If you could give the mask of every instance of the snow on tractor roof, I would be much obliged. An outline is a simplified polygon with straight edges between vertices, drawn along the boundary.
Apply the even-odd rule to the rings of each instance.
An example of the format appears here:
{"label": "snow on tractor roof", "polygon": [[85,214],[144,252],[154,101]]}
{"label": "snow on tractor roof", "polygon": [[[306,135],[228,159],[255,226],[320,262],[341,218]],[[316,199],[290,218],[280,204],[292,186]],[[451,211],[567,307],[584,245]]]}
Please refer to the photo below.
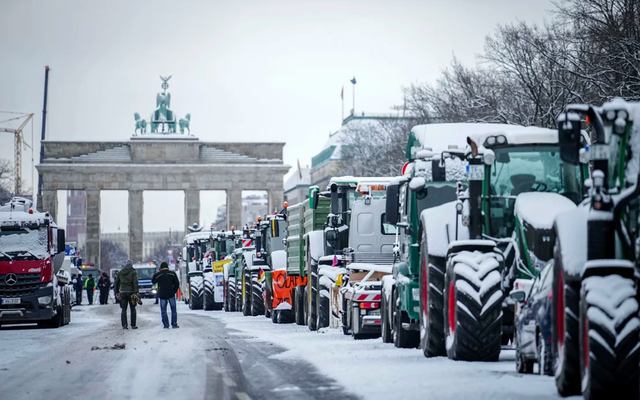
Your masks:
{"label": "snow on tractor roof", "polygon": [[411,131],[414,137],[420,143],[414,143],[412,147],[422,149],[430,149],[435,152],[440,152],[449,149],[449,146],[454,145],[461,149],[465,148],[467,144],[467,137],[474,135],[494,134],[513,129],[516,125],[481,123],[446,123],[442,124],[438,124],[416,125]]}
{"label": "snow on tractor roof", "polygon": [[200,240],[209,239],[210,235],[209,231],[205,232],[196,232],[190,233],[186,235],[184,240],[185,240],[187,244],[191,244],[198,240]]}
{"label": "snow on tractor roof", "polygon": [[[551,129],[529,126],[531,127],[508,126],[508,128],[498,132],[475,133],[468,136],[480,146],[485,146],[491,136],[492,137],[496,138],[496,143],[500,145],[504,144],[513,145],[540,144],[558,144],[558,131],[555,129]],[[503,135],[507,143],[501,143],[498,137]]]}
{"label": "snow on tractor roof", "polygon": [[561,213],[575,209],[576,205],[572,201],[565,197],[556,193],[540,192],[529,192],[519,194],[516,199],[515,206],[515,212],[521,220],[525,221],[536,229],[551,229],[557,216]]}
{"label": "snow on tractor roof", "polygon": [[355,186],[359,184],[371,185],[372,184],[389,184],[393,179],[393,177],[364,177],[344,176],[339,177],[332,177],[329,182],[327,186],[327,190],[331,189],[330,188],[331,184],[335,183],[339,185],[344,184],[353,185]]}

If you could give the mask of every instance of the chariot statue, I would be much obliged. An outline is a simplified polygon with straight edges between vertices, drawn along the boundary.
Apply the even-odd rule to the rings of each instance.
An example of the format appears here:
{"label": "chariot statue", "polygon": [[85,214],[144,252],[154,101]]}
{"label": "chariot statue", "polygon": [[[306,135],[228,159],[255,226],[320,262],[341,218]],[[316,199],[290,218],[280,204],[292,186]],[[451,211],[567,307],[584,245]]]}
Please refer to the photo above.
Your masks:
{"label": "chariot statue", "polygon": [[177,125],[179,125],[181,134],[185,134],[185,128],[190,136],[190,114],[188,114],[177,122],[175,114],[170,108],[171,98],[171,94],[167,92],[169,86],[168,82],[172,76],[165,77],[161,76],[163,92],[156,95],[156,110],[151,114],[148,125],[146,120],[142,119],[138,113],[134,113],[134,117],[136,122],[134,136],[138,135],[139,130],[140,135],[147,134],[147,126],[151,127],[151,133],[172,134],[177,132]]}

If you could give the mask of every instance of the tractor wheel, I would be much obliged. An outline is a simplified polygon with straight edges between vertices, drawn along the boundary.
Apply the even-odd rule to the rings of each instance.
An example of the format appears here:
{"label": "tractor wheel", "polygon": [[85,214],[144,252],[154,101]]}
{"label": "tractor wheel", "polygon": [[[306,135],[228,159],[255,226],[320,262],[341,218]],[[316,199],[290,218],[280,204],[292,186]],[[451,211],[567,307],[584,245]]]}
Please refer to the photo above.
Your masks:
{"label": "tractor wheel", "polygon": [[317,265],[311,264],[311,272],[308,279],[308,283],[307,294],[308,298],[307,305],[307,325],[310,331],[315,331],[318,329],[317,312],[317,307],[318,299],[317,295],[318,289],[318,278]]}
{"label": "tractor wheel", "polygon": [[189,308],[193,310],[199,310],[203,308],[203,276],[191,276],[189,284],[190,286],[190,293]]}
{"label": "tractor wheel", "polygon": [[252,298],[252,285],[251,274],[249,270],[245,270],[244,274],[243,283],[244,287],[241,294],[242,300],[242,310],[243,316],[251,316]]}
{"label": "tractor wheel", "polygon": [[556,386],[559,394],[564,397],[581,394],[579,343],[579,294],[580,288],[579,283],[568,280],[559,257],[559,242],[557,242],[555,252],[554,274],[552,288],[552,332],[553,336],[552,349],[555,359],[555,373]]}
{"label": "tractor wheel", "polygon": [[293,308],[289,310],[279,310],[278,315],[278,322],[282,324],[287,324],[296,322],[295,321],[295,317]]}
{"label": "tractor wheel", "polygon": [[445,278],[446,262],[443,257],[429,257],[427,252],[426,243],[426,232],[423,232],[421,245],[420,262],[421,267],[420,274],[420,347],[425,357],[446,356],[446,352],[444,328],[444,284]]}
{"label": "tractor wheel", "polygon": [[271,319],[272,323],[276,324],[278,323],[279,311],[277,310],[272,310],[271,313]]}
{"label": "tractor wheel", "polygon": [[241,312],[243,308],[242,289],[242,277],[240,276],[241,277],[237,277],[235,285],[236,289],[235,292],[235,307],[236,311]]}
{"label": "tractor wheel", "polygon": [[231,312],[235,312],[236,310],[236,284],[235,277],[229,277],[229,280],[227,284],[227,290],[225,295],[226,295],[228,306],[228,311]]}
{"label": "tractor wheel", "polygon": [[398,306],[398,301],[397,292],[395,288],[392,294],[393,314],[393,319],[394,327],[393,332],[394,346],[400,348],[414,348],[418,347],[420,338],[419,337],[419,332],[415,331],[405,330],[402,326],[403,322],[408,322],[408,316]]}
{"label": "tractor wheel", "polygon": [[635,399],[639,398],[640,381],[639,376],[640,350],[638,346],[640,331],[635,283],[630,279],[615,274],[606,276],[591,276],[583,279],[580,301],[580,359],[582,390],[584,400],[592,400],[616,398],[624,398]]}
{"label": "tractor wheel", "polygon": [[294,290],[295,299],[294,301],[295,323],[298,325],[305,325],[304,312],[304,293],[303,286],[296,286]]}
{"label": "tractor wheel", "polygon": [[264,301],[263,296],[262,284],[259,280],[259,271],[254,271],[251,275],[251,315],[254,316],[264,315],[265,311]]}
{"label": "tractor wheel", "polygon": [[448,357],[453,360],[476,361],[498,361],[501,349],[502,331],[501,327],[502,319],[502,306],[503,294],[501,288],[500,264],[495,253],[488,253],[463,251],[453,256],[447,270],[444,300],[444,323]]}
{"label": "tractor wheel", "polygon": [[393,343],[393,338],[391,328],[391,323],[389,315],[389,310],[390,306],[387,302],[385,291],[385,289],[383,286],[381,295],[381,310],[380,308],[381,316],[381,331],[382,339],[383,343]]}
{"label": "tractor wheel", "polygon": [[330,302],[331,288],[327,286],[322,283],[322,277],[319,276],[319,282],[317,294],[317,315],[318,319],[317,328],[319,329],[329,327],[330,323],[330,317],[331,313],[330,306]]}
{"label": "tractor wheel", "polygon": [[537,338],[537,347],[538,359],[539,373],[540,375],[553,376],[553,357],[551,353],[551,347],[547,341],[543,337],[539,332]]}
{"label": "tractor wheel", "polygon": [[205,273],[203,279],[203,309],[207,311],[214,310],[215,306],[214,295],[214,286],[215,284],[213,278],[213,273]]}

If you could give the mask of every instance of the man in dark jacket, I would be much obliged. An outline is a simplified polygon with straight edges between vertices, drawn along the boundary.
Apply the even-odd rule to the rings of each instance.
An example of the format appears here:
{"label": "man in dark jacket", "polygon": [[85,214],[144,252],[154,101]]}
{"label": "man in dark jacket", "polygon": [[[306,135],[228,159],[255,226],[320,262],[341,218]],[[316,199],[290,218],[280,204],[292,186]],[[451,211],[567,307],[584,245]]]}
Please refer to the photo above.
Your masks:
{"label": "man in dark jacket", "polygon": [[87,290],[87,294],[89,305],[93,305],[93,296],[96,285],[92,274],[89,274],[89,276],[84,285],[86,290]]}
{"label": "man in dark jacket", "polygon": [[82,301],[82,294],[84,289],[83,287],[83,283],[81,274],[78,274],[75,280],[74,281],[74,288],[76,295],[76,305],[81,305]]}
{"label": "man in dark jacket", "polygon": [[132,329],[137,329],[136,322],[136,312],[135,307],[136,305],[131,302],[131,296],[138,293],[139,290],[138,285],[138,278],[137,271],[133,268],[133,264],[131,260],[127,260],[125,267],[119,271],[118,276],[115,282],[115,288],[116,294],[119,294],[121,309],[122,307],[121,320],[123,329],[128,329],[127,320],[127,306],[130,306],[131,316],[131,325]]}
{"label": "man in dark jacket", "polygon": [[169,304],[171,308],[171,325],[174,329],[179,327],[177,323],[176,293],[179,288],[179,281],[175,272],[169,270],[167,262],[162,262],[160,269],[152,278],[152,284],[157,284],[158,288],[158,296],[160,300],[162,322],[165,329],[169,329],[169,322],[167,312],[167,304]]}
{"label": "man in dark jacket", "polygon": [[109,277],[104,271],[98,281],[98,288],[100,292],[100,304],[105,306],[108,302],[108,297],[111,283]]}

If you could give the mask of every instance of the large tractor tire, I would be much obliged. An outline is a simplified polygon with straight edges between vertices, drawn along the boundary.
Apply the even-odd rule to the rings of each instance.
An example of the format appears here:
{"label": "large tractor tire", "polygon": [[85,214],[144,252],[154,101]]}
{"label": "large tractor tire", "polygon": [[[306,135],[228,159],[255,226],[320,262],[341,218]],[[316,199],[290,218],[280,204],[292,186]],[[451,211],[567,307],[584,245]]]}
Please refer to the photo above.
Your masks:
{"label": "large tractor tire", "polygon": [[272,323],[276,324],[278,323],[279,315],[279,311],[277,310],[272,310],[271,313],[271,319]]}
{"label": "large tractor tire", "polygon": [[189,308],[193,310],[199,310],[203,308],[203,276],[193,275],[195,276],[191,276],[189,281],[190,291]]}
{"label": "large tractor tire", "polygon": [[294,311],[293,309],[289,310],[279,310],[278,315],[278,323],[285,324],[295,323],[295,318]]}
{"label": "large tractor tire", "polygon": [[225,295],[229,312],[236,312],[236,284],[235,277],[230,276],[228,281],[226,290]]}
{"label": "large tractor tire", "polygon": [[419,283],[420,287],[420,347],[425,357],[446,356],[446,352],[444,328],[444,287],[446,267],[446,260],[442,257],[434,257],[428,255],[426,243],[427,243],[426,231],[423,231],[421,240],[420,263],[420,279]]}
{"label": "large tractor tire", "polygon": [[242,289],[242,276],[240,276],[236,278],[235,287],[236,287],[235,296],[235,307],[236,311],[240,312],[243,308]]}
{"label": "large tractor tire", "polygon": [[414,348],[418,347],[420,338],[418,331],[408,330],[403,329],[402,324],[409,322],[408,316],[398,306],[398,302],[397,291],[394,289],[392,294],[393,320],[394,327],[393,332],[393,339],[395,347],[402,348]]}
{"label": "large tractor tire", "polygon": [[254,316],[265,315],[265,309],[262,284],[259,280],[259,271],[254,271],[250,274],[251,278],[251,315]]}
{"label": "large tractor tire", "polygon": [[268,286],[266,280],[263,286],[264,304],[264,308],[265,310],[264,314],[266,318],[271,318],[272,312],[272,306],[273,302],[271,288]]}
{"label": "large tractor tire", "polygon": [[553,356],[551,352],[551,346],[542,336],[540,332],[538,332],[536,345],[537,345],[539,373],[539,375],[553,376]]}
{"label": "large tractor tire", "polygon": [[214,288],[215,284],[214,280],[214,276],[212,272],[208,272],[203,274],[203,309],[207,311],[214,310],[215,306],[214,295]]}
{"label": "large tractor tire", "polygon": [[557,389],[559,394],[564,397],[581,394],[579,347],[579,319],[580,283],[570,278],[563,269],[560,249],[560,242],[557,240],[555,251],[554,274],[552,288],[552,353],[555,358],[555,366],[554,371]]}
{"label": "large tractor tire", "polygon": [[295,323],[298,325],[305,325],[304,312],[304,286],[296,286],[294,290],[295,299],[294,303],[295,317]]}
{"label": "large tractor tire", "polygon": [[640,350],[638,345],[640,333],[640,321],[638,317],[638,303],[636,299],[636,288],[633,280],[615,274],[607,276],[591,276],[583,279],[580,300],[580,361],[582,389],[584,400],[593,400],[619,398],[638,399],[640,386],[639,366],[640,362]]}
{"label": "large tractor tire", "polygon": [[244,287],[241,294],[242,300],[242,310],[243,316],[251,316],[252,300],[252,284],[251,275],[250,271],[246,270],[245,269],[243,283]]}
{"label": "large tractor tire", "polygon": [[66,314],[67,318],[65,324],[66,325],[70,324],[71,320],[71,291],[69,287],[67,286],[65,291],[66,295],[66,303],[65,301]]}
{"label": "large tractor tire", "polygon": [[317,307],[318,299],[317,295],[318,289],[318,267],[313,263],[311,263],[310,273],[308,281],[307,290],[307,295],[308,299],[307,304],[307,325],[310,331],[315,331],[318,329],[317,312]]}
{"label": "large tractor tire", "polygon": [[501,287],[500,265],[497,254],[492,252],[462,251],[452,257],[446,272],[444,303],[444,322],[448,357],[453,360],[476,361],[498,361],[501,349],[502,333],[502,309],[503,293]]}
{"label": "large tractor tire", "polygon": [[330,323],[330,318],[331,314],[330,305],[331,288],[325,284],[328,282],[322,282],[329,279],[326,277],[322,277],[319,273],[318,278],[317,305],[317,328],[319,329],[329,327]]}
{"label": "large tractor tire", "polygon": [[391,327],[390,309],[390,305],[388,304],[387,297],[385,293],[385,289],[390,290],[385,288],[383,283],[381,299],[381,310],[380,308],[381,316],[381,334],[383,343],[393,343],[393,339]]}

